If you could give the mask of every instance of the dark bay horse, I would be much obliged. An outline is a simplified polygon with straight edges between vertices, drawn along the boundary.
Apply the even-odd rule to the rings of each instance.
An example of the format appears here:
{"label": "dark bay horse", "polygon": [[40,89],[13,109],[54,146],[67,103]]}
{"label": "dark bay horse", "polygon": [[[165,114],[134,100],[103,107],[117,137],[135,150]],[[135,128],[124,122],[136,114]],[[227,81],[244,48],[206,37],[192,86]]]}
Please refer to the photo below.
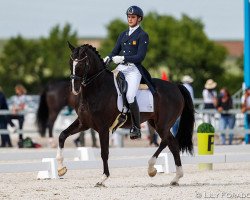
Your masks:
{"label": "dark bay horse", "polygon": [[66,80],[55,80],[48,83],[43,90],[40,96],[40,101],[37,113],[37,123],[39,130],[40,136],[44,137],[46,133],[46,129],[48,128],[49,133],[50,143],[53,143],[53,127],[58,115],[62,109],[66,106],[70,106],[70,107],[74,108],[77,100],[76,96],[72,94],[71,89],[70,81],[65,79]]}
{"label": "dark bay horse", "polygon": [[[57,141],[54,140],[53,133],[53,128],[56,120],[60,112],[65,106],[69,106],[71,110],[72,109],[74,108],[77,102],[77,96],[74,95],[71,91],[71,84],[69,80],[70,79],[64,79],[60,80],[54,80],[49,82],[44,88],[40,96],[40,100],[38,109],[37,111],[36,120],[41,137],[45,137],[47,128],[49,135],[49,139],[48,143],[50,147],[57,147]],[[91,131],[92,139],[92,146],[97,147],[96,142],[95,133],[92,129]],[[81,142],[83,142],[84,137],[84,133],[83,132],[83,137]]]}
{"label": "dark bay horse", "polygon": [[[109,154],[109,130],[119,113],[116,103],[117,99],[117,94],[113,78],[113,74],[106,67],[103,61],[95,48],[86,44],[75,48],[69,43],[72,54],[70,58],[72,93],[78,97],[78,103],[75,108],[78,116],[76,120],[66,129],[62,131],[59,137],[59,145],[57,153],[58,169],[59,176],[64,175],[67,170],[63,163],[63,149],[66,138],[78,132],[92,128],[96,130],[99,134],[101,149],[101,157],[103,161],[103,167],[104,171],[101,179],[96,186],[102,186],[109,176],[108,158]],[[149,176],[155,176],[157,171],[154,167],[157,158],[162,150],[168,146],[174,157],[176,168],[176,175],[170,185],[178,185],[178,181],[183,175],[182,167],[180,157],[180,152],[188,151],[191,155],[193,152],[193,146],[192,139],[194,123],[194,107],[189,93],[184,86],[157,79],[152,79],[158,93],[154,97],[154,113],[141,113],[141,122],[148,121],[157,131],[161,139],[160,145],[149,161],[148,172]],[[178,132],[176,138],[171,134],[170,130],[173,125],[179,116],[181,117]],[[127,128],[131,126],[131,121],[128,115],[128,121],[122,126]]]}

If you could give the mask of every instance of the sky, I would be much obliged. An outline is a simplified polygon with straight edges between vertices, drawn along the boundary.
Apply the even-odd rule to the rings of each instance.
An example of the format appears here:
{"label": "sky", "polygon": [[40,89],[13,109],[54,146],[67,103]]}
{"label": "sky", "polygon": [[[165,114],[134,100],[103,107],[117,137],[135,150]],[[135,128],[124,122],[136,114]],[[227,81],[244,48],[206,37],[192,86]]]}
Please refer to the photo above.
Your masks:
{"label": "sky", "polygon": [[105,37],[107,33],[106,27],[114,18],[119,18],[125,21],[126,17],[125,13],[128,7],[132,5],[136,5],[141,7],[145,14],[152,11],[156,12],[160,14],[169,15],[180,18],[183,13],[193,18],[199,18],[205,26],[205,31],[210,39],[219,39],[242,40],[244,37],[244,4],[243,0],[0,0],[0,38],[5,38],[14,37],[19,34],[27,38],[37,38],[43,36],[48,36],[51,28],[58,24],[64,26],[66,22],[72,25],[73,30],[77,31],[79,37]]}

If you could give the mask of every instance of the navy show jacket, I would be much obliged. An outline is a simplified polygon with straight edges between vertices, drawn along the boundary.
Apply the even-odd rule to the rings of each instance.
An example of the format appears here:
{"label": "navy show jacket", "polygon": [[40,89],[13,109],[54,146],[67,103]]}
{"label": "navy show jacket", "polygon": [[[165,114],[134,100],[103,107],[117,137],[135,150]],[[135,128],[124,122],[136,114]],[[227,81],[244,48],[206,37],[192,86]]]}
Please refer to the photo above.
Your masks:
{"label": "navy show jacket", "polygon": [[124,62],[127,63],[134,63],[140,72],[142,76],[143,80],[148,86],[150,90],[153,94],[156,92],[153,85],[150,74],[149,73],[141,64],[144,59],[146,55],[149,42],[149,38],[147,33],[139,26],[129,37],[129,29],[128,29],[120,34],[117,40],[116,44],[114,48],[109,56],[111,58],[117,55],[124,56]]}

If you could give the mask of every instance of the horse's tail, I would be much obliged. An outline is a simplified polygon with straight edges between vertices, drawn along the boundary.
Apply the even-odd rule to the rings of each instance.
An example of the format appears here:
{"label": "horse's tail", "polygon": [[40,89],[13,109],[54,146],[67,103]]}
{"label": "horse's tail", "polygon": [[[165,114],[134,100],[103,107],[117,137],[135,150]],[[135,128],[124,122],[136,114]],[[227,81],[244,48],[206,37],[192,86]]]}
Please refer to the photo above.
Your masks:
{"label": "horse's tail", "polygon": [[47,102],[46,97],[47,90],[45,88],[40,97],[40,101],[39,106],[37,113],[37,123],[39,132],[42,138],[43,137],[45,136],[47,124],[49,112],[48,111],[48,106]]}
{"label": "horse's tail", "polygon": [[176,137],[178,141],[179,145],[180,151],[185,152],[183,151],[189,152],[192,156],[193,152],[193,141],[192,141],[195,118],[194,115],[194,107],[193,102],[191,96],[189,92],[183,85],[179,84],[178,87],[180,90],[184,98],[185,103],[181,116],[178,131]]}

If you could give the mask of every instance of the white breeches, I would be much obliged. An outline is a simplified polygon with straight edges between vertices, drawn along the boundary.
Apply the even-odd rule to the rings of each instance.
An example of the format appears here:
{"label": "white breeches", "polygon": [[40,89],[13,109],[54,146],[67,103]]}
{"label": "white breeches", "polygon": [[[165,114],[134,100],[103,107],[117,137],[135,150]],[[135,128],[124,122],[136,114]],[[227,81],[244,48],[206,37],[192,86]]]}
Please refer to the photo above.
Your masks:
{"label": "white breeches", "polygon": [[128,88],[126,96],[127,100],[129,104],[134,102],[134,99],[135,97],[140,84],[141,79],[142,77],[137,67],[133,64],[127,65],[119,64],[116,69],[117,70],[122,72],[123,73],[128,84]]}

